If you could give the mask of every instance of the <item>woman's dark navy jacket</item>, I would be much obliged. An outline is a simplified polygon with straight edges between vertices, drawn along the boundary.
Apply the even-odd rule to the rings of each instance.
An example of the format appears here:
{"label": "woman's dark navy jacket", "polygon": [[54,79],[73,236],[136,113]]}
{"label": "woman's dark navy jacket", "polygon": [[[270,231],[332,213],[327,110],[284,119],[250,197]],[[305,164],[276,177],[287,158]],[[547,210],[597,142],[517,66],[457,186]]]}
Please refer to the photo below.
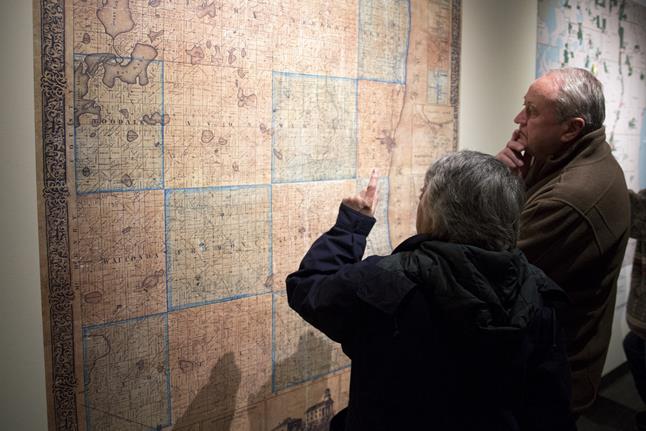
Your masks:
{"label": "woman's dark navy jacket", "polygon": [[290,306],[311,324],[339,343],[352,361],[349,406],[333,419],[332,430],[496,430],[576,430],[569,408],[570,387],[568,366],[554,304],[566,300],[564,293],[537,268],[529,264],[520,250],[495,252],[471,246],[435,241],[428,235],[413,236],[400,245],[389,257],[372,256],[361,261],[374,219],[341,205],[336,225],[315,242],[302,261],[299,270],[287,277],[287,292]]}

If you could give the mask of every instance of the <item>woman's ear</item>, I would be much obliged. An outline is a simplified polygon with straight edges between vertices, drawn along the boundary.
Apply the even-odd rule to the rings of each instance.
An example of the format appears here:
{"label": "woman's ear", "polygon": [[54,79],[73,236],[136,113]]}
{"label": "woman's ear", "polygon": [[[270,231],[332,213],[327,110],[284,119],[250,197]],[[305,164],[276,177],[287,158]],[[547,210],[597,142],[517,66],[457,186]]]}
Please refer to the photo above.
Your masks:
{"label": "woman's ear", "polygon": [[416,225],[416,229],[418,234],[431,234],[433,227],[432,218],[430,212],[427,208],[424,207],[424,202],[422,198],[418,204],[417,212]]}

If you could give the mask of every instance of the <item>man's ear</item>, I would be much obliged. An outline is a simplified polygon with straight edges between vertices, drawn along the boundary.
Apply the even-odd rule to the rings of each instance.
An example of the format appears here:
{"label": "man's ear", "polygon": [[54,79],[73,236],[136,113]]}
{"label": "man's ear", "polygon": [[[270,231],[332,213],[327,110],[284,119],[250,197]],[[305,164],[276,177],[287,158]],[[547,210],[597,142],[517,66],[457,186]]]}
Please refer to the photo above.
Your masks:
{"label": "man's ear", "polygon": [[563,131],[560,139],[562,143],[566,143],[572,141],[577,138],[585,126],[585,120],[580,117],[575,117],[567,120],[563,122]]}

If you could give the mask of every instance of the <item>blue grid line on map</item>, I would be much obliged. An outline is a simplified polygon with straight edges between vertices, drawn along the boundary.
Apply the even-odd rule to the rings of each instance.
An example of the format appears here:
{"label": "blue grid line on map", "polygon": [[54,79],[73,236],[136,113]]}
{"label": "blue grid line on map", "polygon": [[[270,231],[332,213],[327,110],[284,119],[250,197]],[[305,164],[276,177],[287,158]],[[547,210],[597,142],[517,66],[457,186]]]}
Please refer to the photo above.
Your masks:
{"label": "blue grid line on map", "polygon": [[406,48],[405,48],[403,61],[404,65],[404,75],[403,84],[407,84],[407,58],[410,47],[410,38],[412,23],[412,13],[411,9],[410,0],[407,0],[408,8],[408,27],[406,43]]}
{"label": "blue grid line on map", "polygon": [[169,189],[164,189],[164,220],[166,260],[166,276],[167,310],[169,312],[218,303],[229,302],[238,299],[265,295],[271,292],[262,292],[243,294],[239,294],[221,298],[216,298],[208,300],[182,304],[176,306],[172,304],[171,261],[172,254],[170,248],[169,235],[170,225],[169,220],[170,216],[169,203],[168,199],[171,193],[177,192],[196,193],[207,191],[215,191],[253,189],[261,189],[266,188],[268,192],[268,213],[269,220],[268,233],[269,237],[268,258],[269,260],[268,275],[272,274],[271,221],[271,184],[253,184],[249,185],[219,186],[198,187]]}
{"label": "blue grid line on map", "polygon": [[155,313],[118,320],[100,323],[87,325],[82,326],[84,333],[85,338],[86,332],[93,331],[104,328],[114,326],[134,323],[142,321],[150,318],[167,316],[167,312],[158,312]]}
{"label": "blue grid line on map", "polygon": [[[402,54],[402,58],[397,61],[403,65],[403,75],[400,80],[396,78],[390,79],[376,78],[367,75],[363,69],[363,54],[362,33],[363,23],[361,11],[362,5],[368,2],[372,2],[372,0],[359,0],[357,16],[358,28],[358,47],[357,54],[358,58],[357,65],[357,79],[377,82],[397,84],[405,84],[407,81],[407,56],[409,49],[412,20],[410,0],[404,0],[407,6],[408,15],[407,32],[405,49]],[[396,2],[399,0],[389,0]]]}
{"label": "blue grid line on map", "polygon": [[312,74],[294,72],[286,71],[272,71],[272,78],[277,75],[282,75],[290,77],[304,77],[324,79],[339,80],[354,81],[357,79],[353,77],[334,76],[330,75]]}
{"label": "blue grid line on map", "polygon": [[199,307],[207,305],[230,302],[240,299],[255,297],[259,297],[271,294],[271,292],[260,292],[256,293],[238,294],[226,297],[209,300],[200,301],[191,303],[181,304],[176,306],[172,306],[170,312],[174,312],[183,310],[191,308]]}
{"label": "blue grid line on map", "polygon": [[349,176],[337,177],[331,178],[315,179],[307,180],[309,179],[297,180],[292,180],[288,179],[282,180],[275,180],[271,183],[276,185],[287,184],[294,184],[315,183],[336,181],[355,180],[356,178],[356,163],[355,165],[355,173]]}
{"label": "blue grid line on map", "polygon": [[167,411],[167,423],[149,427],[148,430],[159,430],[159,427],[166,427],[172,424],[171,396],[170,379],[169,340],[168,321],[168,312],[160,312],[142,316],[98,324],[88,325],[82,326],[83,361],[84,395],[86,418],[86,430],[92,430],[91,423],[91,416],[92,408],[89,401],[88,396],[89,377],[88,364],[87,339],[91,331],[119,325],[126,325],[144,320],[149,318],[162,317],[164,325],[164,345],[165,363],[167,383],[166,386]]}
{"label": "blue grid line on map", "polygon": [[165,262],[166,278],[165,276],[166,298],[167,305],[166,310],[170,311],[172,302],[170,291],[168,269],[171,264],[170,260],[171,258],[171,254],[169,248],[169,206],[168,201],[171,190],[165,188],[164,193],[164,203],[163,201],[164,209],[164,240]]}
{"label": "blue grid line on map", "polygon": [[271,178],[270,176],[270,183],[273,184],[275,168],[274,154],[273,153],[275,146],[275,142],[276,120],[275,116],[276,108],[276,100],[277,98],[275,93],[276,89],[274,83],[275,82],[274,77],[275,71],[272,71],[271,90],[272,95],[271,100],[272,109],[271,110],[272,114],[271,123],[271,145],[269,150]]}
{"label": "blue grid line on map", "polygon": [[199,193],[207,191],[220,191],[231,190],[254,189],[260,189],[265,188],[269,189],[270,184],[266,183],[258,183],[256,184],[248,184],[232,185],[212,186],[196,187],[174,188],[166,188],[165,191],[168,192],[180,192],[195,193]]}
{"label": "blue grid line on map", "polygon": [[166,376],[167,380],[166,384],[167,400],[167,414],[168,422],[161,426],[170,426],[172,423],[172,408],[171,385],[170,360],[170,347],[169,334],[168,313],[163,313],[164,329],[164,350],[165,356]]}
{"label": "blue grid line on map", "polygon": [[[275,133],[272,133],[271,158],[271,184],[276,184],[310,182],[334,180],[356,179],[356,171],[357,159],[356,154],[358,143],[358,132],[359,128],[358,121],[358,80],[352,77],[330,76],[326,75],[298,73],[286,71],[272,71],[272,129]],[[282,180],[276,178],[275,167],[275,160],[274,150],[276,147],[276,118],[275,114],[277,110],[277,89],[274,84],[277,76],[284,76],[290,78],[308,78],[328,80],[354,81],[355,113],[354,129],[355,141],[355,159],[352,167],[353,171],[351,175],[347,176],[336,176],[332,178],[312,179],[286,179]]]}
{"label": "blue grid line on map", "polygon": [[165,112],[164,97],[165,79],[164,75],[165,63],[163,60],[161,63],[161,106],[160,110],[161,118],[161,125],[160,123],[161,131],[161,188],[164,189],[165,187],[165,149],[164,145],[165,123]]}
{"label": "blue grid line on map", "polygon": [[272,184],[278,185],[293,184],[295,185],[298,184],[324,183],[341,182],[351,180],[355,180],[358,178],[355,176],[348,177],[343,177],[328,179],[323,179],[301,180],[283,181],[279,181]]}
{"label": "blue grid line on map", "polygon": [[357,39],[356,44],[357,54],[357,58],[355,75],[359,81],[360,79],[360,68],[359,61],[360,63],[361,42],[361,38],[359,33],[360,29],[361,17],[361,9],[360,0],[357,2],[356,13],[356,17],[355,17],[357,28]]}
{"label": "blue grid line on map", "polygon": [[355,135],[355,148],[354,169],[354,173],[353,177],[357,179],[357,166],[359,162],[359,136],[360,130],[359,107],[359,82],[358,78],[355,82],[355,126],[356,130]]}
{"label": "blue grid line on map", "polygon": [[[76,125],[73,126],[73,143],[75,190],[77,195],[88,195],[102,193],[137,192],[155,190],[160,190],[164,188],[164,149],[163,145],[164,123],[164,108],[163,104],[164,84],[163,80],[164,70],[164,60],[150,60],[150,63],[156,63],[160,64],[161,94],[161,111],[162,118],[160,128],[161,173],[160,178],[159,185],[155,187],[148,187],[117,189],[100,189],[89,191],[79,191],[79,183],[77,167],[78,159],[78,151]],[[73,118],[75,118],[76,108],[76,81],[74,78],[73,83]],[[73,53],[73,62],[84,59],[90,53]],[[120,57],[124,60],[145,60],[143,57]]]}
{"label": "blue grid line on map", "polygon": [[362,39],[361,35],[362,23],[362,15],[361,11],[363,2],[365,0],[359,0],[357,3],[357,10],[358,8],[357,17],[358,15],[357,22],[357,78],[362,79],[363,64],[362,47]]}
{"label": "blue grid line on map", "polygon": [[371,77],[360,77],[356,79],[359,81],[363,81],[380,83],[389,84],[394,84],[401,85],[406,84],[399,81],[387,80]]}
{"label": "blue grid line on map", "polygon": [[102,194],[119,193],[139,192],[152,191],[162,190],[162,187],[143,187],[145,188],[122,189],[104,189],[95,191],[91,191],[81,192],[77,191],[76,194],[77,196],[98,195]]}
{"label": "blue grid line on map", "polygon": [[269,259],[268,276],[272,276],[271,290],[272,292],[274,288],[273,271],[273,204],[273,189],[271,185],[268,187],[269,197],[268,208],[269,206],[268,223],[269,227],[268,232],[269,236],[268,243],[268,255]]}
{"label": "blue grid line on map", "polygon": [[276,311],[276,293],[272,293],[272,322],[271,320],[272,328],[272,340],[271,363],[272,363],[271,370],[271,381],[272,393],[276,392],[276,337],[276,325],[275,321]]}

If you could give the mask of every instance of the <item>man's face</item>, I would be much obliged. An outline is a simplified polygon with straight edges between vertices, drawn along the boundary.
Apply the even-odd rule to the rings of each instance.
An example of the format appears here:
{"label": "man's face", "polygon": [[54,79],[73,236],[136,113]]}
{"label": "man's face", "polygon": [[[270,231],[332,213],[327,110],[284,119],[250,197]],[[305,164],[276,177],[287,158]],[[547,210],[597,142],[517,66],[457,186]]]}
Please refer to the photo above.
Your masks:
{"label": "man's face", "polygon": [[519,125],[519,141],[525,144],[527,151],[538,159],[544,159],[551,155],[559,152],[563,147],[562,135],[566,129],[564,122],[559,121],[554,106],[554,102],[558,89],[552,78],[548,75],[536,80],[529,88],[525,96],[523,108],[514,119],[515,123]]}

